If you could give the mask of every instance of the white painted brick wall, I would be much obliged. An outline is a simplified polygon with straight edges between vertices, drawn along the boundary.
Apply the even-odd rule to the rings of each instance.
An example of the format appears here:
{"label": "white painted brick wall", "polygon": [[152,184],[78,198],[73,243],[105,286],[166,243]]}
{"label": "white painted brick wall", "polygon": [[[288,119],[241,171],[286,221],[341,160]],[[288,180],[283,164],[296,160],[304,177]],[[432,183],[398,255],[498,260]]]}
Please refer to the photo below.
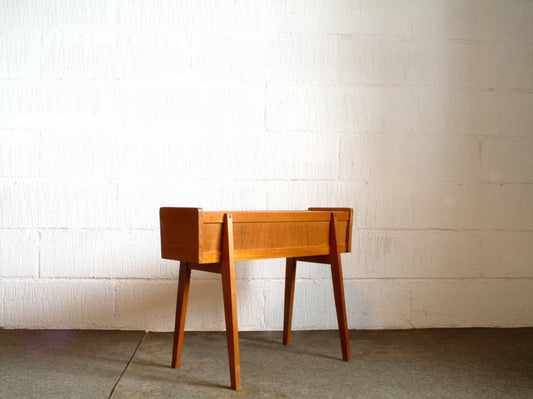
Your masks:
{"label": "white painted brick wall", "polygon": [[49,279],[9,279],[4,281],[4,327],[9,328],[115,328],[116,324],[114,282],[109,280]]}
{"label": "white painted brick wall", "polygon": [[37,277],[39,264],[39,232],[32,230],[24,230],[14,229],[6,230],[2,229],[0,232],[0,275],[3,278],[33,278]]}
{"label": "white painted brick wall", "polygon": [[[172,330],[179,264],[160,258],[158,209],[162,206],[193,206],[208,210],[243,209],[305,209],[311,206],[347,206],[355,208],[352,254],[343,255],[348,320],[351,328],[401,328],[533,325],[533,3],[521,0],[368,1],[342,0],[241,1],[145,0],[22,1],[0,0],[0,328],[80,328]],[[284,260],[276,259],[237,264],[239,327],[248,330],[282,329]],[[336,328],[336,319],[328,266],[301,263],[297,276],[294,322],[295,329]],[[225,328],[219,276],[194,272],[186,329],[217,330]]]}

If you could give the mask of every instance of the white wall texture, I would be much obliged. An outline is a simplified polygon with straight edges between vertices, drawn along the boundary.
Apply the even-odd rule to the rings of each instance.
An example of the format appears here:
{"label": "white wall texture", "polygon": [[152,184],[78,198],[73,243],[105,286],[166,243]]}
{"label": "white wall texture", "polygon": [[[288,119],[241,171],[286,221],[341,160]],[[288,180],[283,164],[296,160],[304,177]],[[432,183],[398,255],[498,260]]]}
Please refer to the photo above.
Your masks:
{"label": "white wall texture", "polygon": [[[401,328],[533,325],[533,2],[488,0],[249,0],[0,0],[0,328],[84,328],[172,330],[179,263],[160,259],[158,212],[160,206],[195,206],[206,210],[305,209],[310,206],[348,206],[356,210],[352,253],[343,255],[348,317],[350,328]],[[284,260],[278,259],[237,264],[239,326],[246,330],[282,329]],[[298,329],[336,329],[333,296],[327,267],[303,263],[298,271],[293,325]],[[224,329],[220,277],[198,272],[192,281],[187,326],[190,331]]]}

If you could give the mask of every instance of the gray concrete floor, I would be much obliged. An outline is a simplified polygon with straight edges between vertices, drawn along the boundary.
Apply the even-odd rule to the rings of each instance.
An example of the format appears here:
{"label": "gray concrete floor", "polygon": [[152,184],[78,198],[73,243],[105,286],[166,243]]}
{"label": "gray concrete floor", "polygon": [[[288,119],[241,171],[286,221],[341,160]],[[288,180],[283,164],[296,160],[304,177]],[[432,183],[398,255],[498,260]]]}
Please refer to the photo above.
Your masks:
{"label": "gray concrete floor", "polygon": [[339,339],[337,331],[294,331],[290,347],[281,346],[281,332],[240,332],[242,387],[240,392],[230,391],[225,335],[218,332],[186,332],[182,364],[178,370],[169,367],[172,347],[172,334],[123,331],[24,330],[0,330],[0,398],[314,398],[533,398],[533,328],[517,329],[446,329],[379,331],[351,331],[352,361],[348,363],[341,360]]}

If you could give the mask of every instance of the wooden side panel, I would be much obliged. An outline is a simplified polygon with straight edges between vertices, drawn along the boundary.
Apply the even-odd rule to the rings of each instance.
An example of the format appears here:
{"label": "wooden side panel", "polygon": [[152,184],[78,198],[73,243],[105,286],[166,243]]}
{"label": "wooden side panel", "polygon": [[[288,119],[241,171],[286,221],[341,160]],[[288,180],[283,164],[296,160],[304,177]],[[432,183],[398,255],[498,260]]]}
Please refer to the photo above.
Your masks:
{"label": "wooden side panel", "polygon": [[[310,212],[306,211],[294,212],[281,212],[236,212],[233,218],[235,257],[235,261],[256,259],[279,258],[310,256],[329,254],[331,212]],[[206,212],[204,219],[212,222],[203,224],[202,230],[203,244],[203,260],[207,263],[220,262],[220,255],[222,224],[218,223],[219,217],[218,213]],[[337,229],[340,245],[339,251],[345,252],[349,250],[351,239],[349,238],[351,230],[350,213],[344,210],[334,209],[339,211],[339,219]]]}
{"label": "wooden side panel", "polygon": [[203,250],[201,236],[202,213],[202,208],[166,208],[164,207],[160,209],[160,221],[161,243],[162,258],[177,260],[194,263],[203,263],[202,254]]}

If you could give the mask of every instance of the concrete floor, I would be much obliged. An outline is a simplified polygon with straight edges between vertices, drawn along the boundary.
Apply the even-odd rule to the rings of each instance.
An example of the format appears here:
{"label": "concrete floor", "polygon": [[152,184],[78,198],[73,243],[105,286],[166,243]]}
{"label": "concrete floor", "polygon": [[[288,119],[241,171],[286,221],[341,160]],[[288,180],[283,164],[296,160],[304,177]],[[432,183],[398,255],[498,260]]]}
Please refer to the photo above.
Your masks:
{"label": "concrete floor", "polygon": [[290,348],[281,345],[281,332],[240,332],[242,392],[230,391],[225,335],[218,332],[186,332],[181,370],[170,369],[172,334],[123,331],[23,330],[0,330],[0,398],[314,398],[533,398],[533,328],[517,329],[452,329],[377,331],[351,331],[352,361],[348,363],[341,360],[339,341],[337,331],[294,331]]}

